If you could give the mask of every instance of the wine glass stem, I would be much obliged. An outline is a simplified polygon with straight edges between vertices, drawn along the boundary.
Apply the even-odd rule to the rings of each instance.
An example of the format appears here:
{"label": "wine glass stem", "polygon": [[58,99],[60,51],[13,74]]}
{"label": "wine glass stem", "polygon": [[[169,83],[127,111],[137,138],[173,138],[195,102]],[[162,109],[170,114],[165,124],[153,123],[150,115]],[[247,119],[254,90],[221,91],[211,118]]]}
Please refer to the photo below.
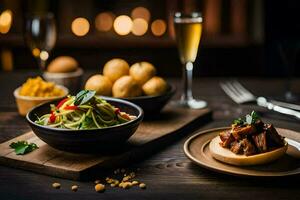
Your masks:
{"label": "wine glass stem", "polygon": [[285,85],[286,89],[286,91],[284,95],[285,95],[285,99],[288,101],[291,101],[293,97],[293,94],[291,90],[291,78],[290,75],[286,81],[286,85],[285,83],[286,87]]}
{"label": "wine glass stem", "polygon": [[184,64],[183,69],[183,79],[182,77],[183,83],[183,93],[181,97],[181,100],[186,102],[193,99],[192,91],[192,87],[193,69],[193,64],[192,62],[188,62]]}
{"label": "wine glass stem", "polygon": [[44,71],[46,67],[46,60],[44,60],[40,58],[38,58],[38,63],[41,71]]}

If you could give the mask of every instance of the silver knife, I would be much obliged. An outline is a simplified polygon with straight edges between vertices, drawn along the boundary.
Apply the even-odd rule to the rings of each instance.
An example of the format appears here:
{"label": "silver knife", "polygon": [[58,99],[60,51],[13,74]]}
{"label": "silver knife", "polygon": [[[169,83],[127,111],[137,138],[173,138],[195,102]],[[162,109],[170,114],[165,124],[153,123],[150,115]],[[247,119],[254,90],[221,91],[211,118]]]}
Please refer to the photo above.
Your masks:
{"label": "silver knife", "polygon": [[291,116],[293,116],[297,118],[298,119],[300,119],[300,112],[296,111],[292,109],[283,107],[278,105],[276,105],[266,99],[267,98],[262,97],[258,97],[257,99],[257,103],[258,105],[277,112]]}
{"label": "silver knife", "polygon": [[288,142],[288,144],[296,148],[300,151],[300,143],[294,140],[287,138],[284,139]]}
{"label": "silver knife", "polygon": [[288,108],[295,110],[300,111],[300,105],[290,103],[274,100],[270,100],[270,102],[279,106],[280,106]]}

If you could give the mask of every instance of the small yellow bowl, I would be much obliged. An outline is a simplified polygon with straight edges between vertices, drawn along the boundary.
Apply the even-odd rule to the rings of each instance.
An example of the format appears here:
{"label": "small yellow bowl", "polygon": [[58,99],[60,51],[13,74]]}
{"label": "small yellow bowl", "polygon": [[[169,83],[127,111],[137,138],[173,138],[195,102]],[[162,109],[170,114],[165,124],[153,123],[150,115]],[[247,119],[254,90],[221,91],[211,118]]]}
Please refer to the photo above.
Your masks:
{"label": "small yellow bowl", "polygon": [[69,94],[69,90],[65,87],[60,85],[56,85],[56,87],[57,87],[64,91],[64,94],[60,96],[50,97],[37,97],[25,96],[19,95],[19,91],[21,87],[18,87],[18,88],[14,90],[14,94],[18,109],[20,115],[25,116],[29,110],[30,110],[34,107],[42,103],[48,102],[54,100],[62,98],[68,95]]}

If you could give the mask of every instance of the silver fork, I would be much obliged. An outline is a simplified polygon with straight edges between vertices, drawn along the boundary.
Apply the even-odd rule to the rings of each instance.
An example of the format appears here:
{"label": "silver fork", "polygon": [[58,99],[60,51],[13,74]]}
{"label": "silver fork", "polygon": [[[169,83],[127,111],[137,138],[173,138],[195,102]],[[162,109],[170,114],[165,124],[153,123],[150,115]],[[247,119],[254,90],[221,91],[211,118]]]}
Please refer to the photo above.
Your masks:
{"label": "silver fork", "polygon": [[227,82],[221,82],[220,85],[224,92],[234,101],[238,104],[252,103],[256,103],[257,98],[249,91],[244,88],[239,82],[235,81],[229,81]]}
{"label": "silver fork", "polygon": [[290,108],[286,107],[283,106],[267,100],[266,98],[261,96],[257,97],[254,95],[244,87],[237,81],[228,81],[226,82],[221,82],[220,85],[224,92],[235,102],[239,104],[251,103],[255,103],[260,106],[266,108],[270,110],[291,116],[293,116],[299,119],[300,119],[300,112],[294,110]]}

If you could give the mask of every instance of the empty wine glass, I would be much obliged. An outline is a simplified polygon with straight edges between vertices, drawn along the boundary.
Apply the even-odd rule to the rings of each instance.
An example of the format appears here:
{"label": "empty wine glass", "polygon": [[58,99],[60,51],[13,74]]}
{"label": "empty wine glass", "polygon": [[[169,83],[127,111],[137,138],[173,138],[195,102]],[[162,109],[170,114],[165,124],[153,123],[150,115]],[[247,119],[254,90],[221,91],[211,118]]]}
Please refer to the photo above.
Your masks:
{"label": "empty wine glass", "polygon": [[57,36],[55,18],[54,20],[54,15],[51,13],[40,13],[36,14],[28,15],[28,16],[26,20],[25,31],[25,40],[31,51],[34,57],[37,59],[39,67],[42,71],[44,71],[46,67],[46,63],[49,57],[49,55],[51,51],[54,47],[56,42]]}

